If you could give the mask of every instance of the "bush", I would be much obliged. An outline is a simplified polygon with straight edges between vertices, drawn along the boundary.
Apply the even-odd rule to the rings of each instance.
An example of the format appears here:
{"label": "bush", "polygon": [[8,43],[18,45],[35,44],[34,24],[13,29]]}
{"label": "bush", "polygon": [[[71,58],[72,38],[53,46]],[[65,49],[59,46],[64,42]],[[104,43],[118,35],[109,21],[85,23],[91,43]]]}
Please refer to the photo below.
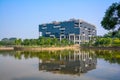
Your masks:
{"label": "bush", "polygon": [[114,40],[113,38],[113,42],[112,46],[120,46],[120,38],[115,38]]}

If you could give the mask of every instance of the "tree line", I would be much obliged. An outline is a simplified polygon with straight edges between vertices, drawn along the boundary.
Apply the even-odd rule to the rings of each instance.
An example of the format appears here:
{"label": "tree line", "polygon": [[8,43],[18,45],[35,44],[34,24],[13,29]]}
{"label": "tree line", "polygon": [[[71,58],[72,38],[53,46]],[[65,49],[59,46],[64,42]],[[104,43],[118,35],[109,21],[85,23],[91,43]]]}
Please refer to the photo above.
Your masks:
{"label": "tree line", "polygon": [[64,46],[73,45],[74,43],[73,42],[66,39],[62,39],[61,41],[57,38],[41,37],[37,39],[25,39],[23,40],[19,38],[18,39],[16,38],[11,38],[13,39],[9,38],[11,39],[5,38],[0,41],[0,45],[3,46],[12,46],[10,45],[15,46],[21,46],[19,45],[26,46],[44,46],[42,47],[49,46]]}

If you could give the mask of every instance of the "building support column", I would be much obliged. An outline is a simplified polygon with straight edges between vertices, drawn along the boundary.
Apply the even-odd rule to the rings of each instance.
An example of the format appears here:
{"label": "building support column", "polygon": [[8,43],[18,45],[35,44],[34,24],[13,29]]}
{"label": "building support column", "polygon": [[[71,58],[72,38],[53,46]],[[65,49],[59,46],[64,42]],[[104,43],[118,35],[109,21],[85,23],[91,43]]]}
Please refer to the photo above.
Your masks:
{"label": "building support column", "polygon": [[75,43],[75,34],[73,35],[74,37],[74,45]]}
{"label": "building support column", "polygon": [[80,43],[80,34],[79,36],[79,45]]}
{"label": "building support column", "polygon": [[61,40],[61,34],[60,36],[60,42]]}
{"label": "building support column", "polygon": [[68,38],[70,42],[70,34],[68,37]]}

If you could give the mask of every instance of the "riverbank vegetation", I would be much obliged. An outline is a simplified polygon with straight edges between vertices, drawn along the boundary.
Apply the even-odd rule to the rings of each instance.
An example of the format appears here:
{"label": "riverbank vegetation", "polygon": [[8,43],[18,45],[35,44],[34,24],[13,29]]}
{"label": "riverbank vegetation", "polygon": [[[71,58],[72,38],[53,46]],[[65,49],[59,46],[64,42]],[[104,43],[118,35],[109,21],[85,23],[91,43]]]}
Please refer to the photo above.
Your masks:
{"label": "riverbank vegetation", "polygon": [[110,37],[100,36],[96,36],[98,37],[93,37],[93,39],[88,42],[86,42],[82,44],[81,45],[81,46],[88,47],[120,47],[120,38],[116,37],[112,38]]}
{"label": "riverbank vegetation", "polygon": [[66,39],[62,39],[61,42],[59,39],[55,38],[43,37],[41,37],[37,39],[23,39],[25,40],[14,38],[9,38],[11,39],[5,38],[0,41],[0,45],[3,46],[25,46],[29,47],[27,46],[31,47],[29,46],[34,47],[32,46],[36,47],[34,46],[48,47],[55,46],[53,47],[60,46],[69,46],[75,44],[73,42]]}

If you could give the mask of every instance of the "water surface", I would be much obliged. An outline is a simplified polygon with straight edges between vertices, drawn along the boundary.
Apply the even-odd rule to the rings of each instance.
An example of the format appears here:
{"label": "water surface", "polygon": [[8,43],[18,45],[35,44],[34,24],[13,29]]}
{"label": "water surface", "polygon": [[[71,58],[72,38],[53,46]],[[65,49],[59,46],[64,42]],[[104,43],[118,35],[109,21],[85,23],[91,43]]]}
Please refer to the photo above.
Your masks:
{"label": "water surface", "polygon": [[79,50],[75,51],[69,50],[70,51],[66,50],[62,51],[42,51],[38,52],[22,51],[0,51],[0,80],[120,80],[120,52],[118,51],[109,51],[95,50],[97,51],[89,50]]}

